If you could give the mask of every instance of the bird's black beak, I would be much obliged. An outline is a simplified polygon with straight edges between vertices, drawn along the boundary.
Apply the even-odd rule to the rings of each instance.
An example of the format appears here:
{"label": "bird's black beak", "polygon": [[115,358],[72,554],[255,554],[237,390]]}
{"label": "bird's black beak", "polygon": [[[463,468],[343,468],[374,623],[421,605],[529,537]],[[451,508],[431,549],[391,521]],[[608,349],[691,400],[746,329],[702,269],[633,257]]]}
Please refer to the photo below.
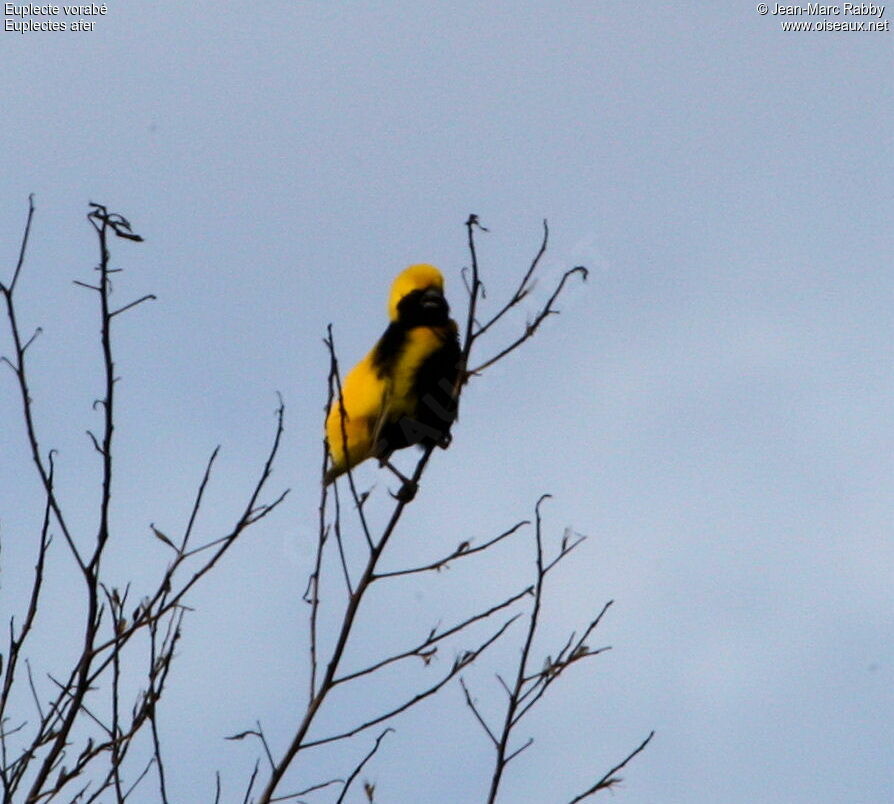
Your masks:
{"label": "bird's black beak", "polygon": [[420,301],[421,307],[426,310],[441,310],[445,308],[446,303],[442,291],[435,287],[430,287],[423,292]]}

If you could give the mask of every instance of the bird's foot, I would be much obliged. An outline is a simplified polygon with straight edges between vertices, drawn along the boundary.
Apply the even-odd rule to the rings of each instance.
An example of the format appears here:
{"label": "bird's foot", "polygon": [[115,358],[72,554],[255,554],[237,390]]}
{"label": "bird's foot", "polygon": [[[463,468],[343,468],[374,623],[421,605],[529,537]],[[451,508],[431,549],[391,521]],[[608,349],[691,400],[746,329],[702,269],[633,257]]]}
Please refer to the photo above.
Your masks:
{"label": "bird's foot", "polygon": [[382,462],[382,465],[386,467],[396,475],[401,480],[402,485],[397,493],[388,492],[395,499],[402,502],[409,502],[414,498],[418,488],[418,483],[407,477],[402,473],[392,464],[387,460]]}
{"label": "bird's foot", "polygon": [[409,479],[404,481],[400,489],[396,493],[388,491],[389,493],[394,499],[404,503],[408,503],[413,500],[418,490],[418,483]]}

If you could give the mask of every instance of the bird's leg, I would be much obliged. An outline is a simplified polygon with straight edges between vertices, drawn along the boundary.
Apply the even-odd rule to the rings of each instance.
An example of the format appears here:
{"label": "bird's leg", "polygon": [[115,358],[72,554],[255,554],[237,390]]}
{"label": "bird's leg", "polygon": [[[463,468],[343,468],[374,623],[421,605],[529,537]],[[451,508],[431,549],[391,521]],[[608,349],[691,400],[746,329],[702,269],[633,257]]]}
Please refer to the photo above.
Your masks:
{"label": "bird's leg", "polygon": [[393,472],[402,482],[402,488],[395,494],[390,495],[400,501],[407,502],[411,501],[414,497],[418,489],[418,484],[414,481],[403,474],[388,460],[382,460],[381,464]]}

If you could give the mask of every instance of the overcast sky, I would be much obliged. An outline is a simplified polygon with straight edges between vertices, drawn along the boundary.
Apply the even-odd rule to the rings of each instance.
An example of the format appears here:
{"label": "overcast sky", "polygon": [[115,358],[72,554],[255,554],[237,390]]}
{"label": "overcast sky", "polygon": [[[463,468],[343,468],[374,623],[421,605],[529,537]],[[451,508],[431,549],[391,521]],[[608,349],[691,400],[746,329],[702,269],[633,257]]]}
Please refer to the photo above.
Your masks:
{"label": "overcast sky", "polygon": [[[94,524],[98,463],[84,432],[99,423],[90,403],[101,393],[94,299],[70,280],[89,280],[97,246],[83,215],[92,199],[128,216],[145,243],[114,242],[115,294],[122,302],[152,292],[158,300],[116,320],[121,416],[110,575],[149,581],[167,559],[147,524],[177,532],[211,449],[224,445],[202,526],[209,539],[237,517],[272,439],[277,390],[286,401],[286,435],[270,492],[293,488],[286,503],[239,544],[195,595],[161,718],[174,801],[210,801],[219,768],[229,801],[239,801],[258,746],[221,739],[261,721],[277,755],[285,748],[306,689],[305,586],[315,525],[327,359],[320,338],[332,321],[343,364],[358,360],[385,327],[388,283],[410,261],[438,264],[457,315],[465,311],[460,269],[468,262],[463,221],[474,212],[490,230],[478,243],[491,306],[524,272],[549,218],[552,239],[535,300],[481,347],[484,358],[513,336],[562,269],[581,262],[592,270],[530,344],[470,385],[450,450],[437,453],[394,543],[389,568],[429,559],[528,517],[544,491],[546,529],[554,546],[567,526],[590,537],[552,581],[540,655],[551,653],[610,598],[616,602],[594,642],[614,650],[568,673],[526,731],[536,742],[508,771],[503,802],[560,802],[583,790],[655,729],[656,739],[629,767],[613,800],[627,804],[894,801],[892,598],[892,32],[782,32],[779,18],[748,3],[528,2],[159,2],[110,1],[91,32],[1,32],[0,272],[9,279],[31,192],[38,207],[19,301],[26,325],[44,329],[31,354],[35,408],[43,446],[58,448],[59,491],[83,534]],[[486,738],[452,686],[400,723],[366,771],[383,803],[483,801],[492,761]],[[355,660],[403,644],[528,582],[532,545],[526,535],[498,555],[376,595],[361,617]],[[30,472],[12,375],[0,376],[2,577],[0,622],[7,620],[31,564],[40,499]],[[45,613],[35,661],[57,659],[77,629],[77,587],[60,541],[50,572],[60,596]],[[492,676],[516,656],[520,628],[468,678],[496,718],[500,691]],[[334,701],[325,723],[340,723],[395,694],[393,678]],[[340,756],[296,767],[296,785],[343,772],[369,748],[369,735]],[[391,482],[369,466],[359,476],[380,495]],[[156,800],[149,781],[136,799]]]}

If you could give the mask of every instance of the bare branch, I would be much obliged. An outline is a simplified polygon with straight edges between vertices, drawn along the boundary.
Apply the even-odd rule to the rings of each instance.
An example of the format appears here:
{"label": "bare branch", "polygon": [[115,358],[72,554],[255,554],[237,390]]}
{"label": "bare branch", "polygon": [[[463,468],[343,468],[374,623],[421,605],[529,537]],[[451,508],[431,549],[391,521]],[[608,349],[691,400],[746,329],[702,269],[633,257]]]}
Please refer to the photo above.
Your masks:
{"label": "bare branch", "polygon": [[335,804],[343,804],[346,795],[351,785],[367,763],[377,751],[383,739],[389,733],[395,730],[388,727],[376,738],[374,746],[357,766],[345,782],[343,789]]}
{"label": "bare branch", "polygon": [[609,600],[580,637],[575,642],[575,634],[571,635],[555,660],[548,657],[541,670],[524,678],[523,685],[533,682],[518,698],[518,704],[528,702],[514,717],[512,725],[515,726],[529,710],[533,707],[548,688],[568,666],[582,659],[599,655],[607,651],[610,647],[591,649],[587,647],[586,640],[599,624],[613,602]]}
{"label": "bare branch", "polygon": [[[81,655],[71,686],[64,690],[71,699],[55,731],[47,752],[32,782],[28,798],[35,801],[43,795],[51,773],[60,761],[91,684],[90,680],[95,644],[101,620],[101,610],[99,602],[99,571],[100,561],[109,537],[109,513],[113,470],[114,394],[116,380],[112,353],[111,320],[109,303],[110,273],[107,233],[110,226],[117,235],[120,229],[129,232],[129,223],[121,216],[108,213],[105,207],[93,203],[88,219],[98,233],[100,256],[99,270],[100,329],[105,385],[105,393],[102,403],[104,420],[101,450],[102,475],[99,523],[91,559],[86,564],[76,550],[56,507],[54,511],[84,576],[86,587],[87,606]],[[13,328],[19,366],[20,387],[24,397],[25,415],[36,463],[52,502],[52,488],[37,448],[37,443],[30,420],[30,401],[27,397],[24,367],[24,350],[21,346],[12,309],[11,294],[7,294],[7,304]],[[52,790],[57,791],[78,775],[94,754],[85,749],[72,770],[60,772]],[[114,778],[118,800],[123,797],[117,774]],[[117,757],[118,743],[113,740],[112,751]],[[112,653],[117,664],[117,650]],[[113,668],[113,677],[117,677],[117,670]],[[117,630],[114,642],[117,647]]]}
{"label": "bare branch", "polygon": [[517,668],[516,681],[508,702],[502,733],[497,743],[495,766],[488,798],[489,804],[494,804],[502,776],[508,761],[507,757],[508,745],[515,715],[524,682],[529,655],[538,623],[541,604],[544,579],[540,505],[551,495],[545,494],[540,497],[535,507],[535,533],[537,578],[534,590],[534,601],[528,627]]}
{"label": "bare branch", "polygon": [[[342,387],[337,357],[335,350],[333,333],[331,323],[327,327],[327,337],[323,340],[330,354],[329,393],[331,406],[333,400],[337,398],[340,412],[340,425],[343,449],[348,454],[346,425],[347,415],[342,394]],[[363,511],[363,501],[358,493],[353,477],[353,468],[349,462],[346,473],[352,496],[354,500],[359,519],[370,550],[374,549],[370,530]]]}
{"label": "bare branch", "polygon": [[43,331],[41,327],[37,327],[31,337],[26,341],[22,347],[22,353],[24,353],[29,347]]}
{"label": "bare branch", "polygon": [[132,794],[148,773],[155,761],[155,757],[151,757],[147,763],[143,770],[125,792],[123,798],[125,801]]}
{"label": "bare branch", "polygon": [[19,257],[12,280],[8,287],[0,283],[0,291],[4,298],[15,351],[16,364],[5,357],[1,359],[11,367],[17,379],[27,437],[33,463],[37,471],[50,502],[50,506],[67,544],[81,572],[86,575],[86,565],[80,554],[69,530],[50,481],[50,469],[43,459],[33,417],[32,400],[26,366],[25,353],[28,343],[23,343],[14,301],[13,293],[22,271],[34,211],[33,194],[29,199],[29,211],[20,249]]}
{"label": "bare branch", "polygon": [[510,751],[509,744],[514,730],[525,715],[538,703],[549,687],[571,665],[585,658],[601,654],[610,648],[591,649],[585,642],[598,626],[612,602],[607,603],[579,637],[573,632],[561,647],[555,660],[549,655],[540,670],[533,672],[529,670],[532,644],[538,628],[546,575],[584,540],[582,536],[571,542],[567,532],[561,541],[557,557],[547,563],[544,558],[542,531],[541,505],[550,495],[544,494],[535,505],[535,553],[536,581],[534,587],[534,600],[523,645],[517,665],[515,683],[511,686],[498,674],[497,678],[507,696],[507,704],[501,733],[499,737],[489,728],[463,685],[469,707],[486,732],[496,750],[493,775],[487,801],[491,804],[495,801],[505,769],[510,762],[533,744],[533,738],[529,738],[519,747]]}
{"label": "bare branch", "polygon": [[[28,606],[24,621],[17,637],[14,632],[12,622],[10,622],[10,642],[3,673],[3,683],[0,695],[0,725],[4,721],[7,705],[14,681],[16,669],[21,650],[31,631],[37,612],[44,579],[44,570],[46,554],[51,542],[49,531],[51,512],[51,495],[47,494],[40,534],[39,548]],[[31,688],[39,715],[43,720],[43,712],[33,684],[29,668],[29,677]],[[54,480],[54,467],[52,458],[50,458],[48,483],[52,490]]]}
{"label": "bare branch", "polygon": [[[469,300],[461,360],[461,376],[465,372],[473,343],[475,339],[474,328],[476,321],[476,311],[479,298],[482,294],[483,286],[481,281],[474,236],[474,230],[477,228],[485,232],[489,231],[479,223],[478,215],[470,214],[466,222],[467,237],[471,260],[471,283],[468,287]],[[457,399],[459,394],[457,389],[456,393]],[[462,383],[462,376],[458,382]]]}
{"label": "bare branch", "polygon": [[108,317],[112,318],[128,310],[133,308],[142,303],[149,300],[155,300],[158,298],[153,294],[146,294],[140,298],[110,313]]}
{"label": "bare branch", "polygon": [[309,748],[345,739],[373,726],[377,725],[403,712],[439,691],[463,669],[467,667],[503,634],[516,618],[514,617],[505,622],[500,628],[475,650],[465,652],[456,658],[452,667],[438,682],[394,708],[351,729],[335,735],[305,742],[300,748]]}
{"label": "bare branch", "polygon": [[208,461],[196,495],[187,525],[179,549],[179,553],[185,553],[202,501],[204,493],[210,478],[211,471],[220,449],[220,444],[213,451]]}
{"label": "bare branch", "polygon": [[29,239],[32,222],[35,210],[33,199],[33,194],[29,194],[29,207],[25,226],[16,265],[11,282],[7,288],[0,283],[0,290],[9,297],[12,295],[21,272]]}
{"label": "bare branch", "polygon": [[531,696],[526,705],[519,709],[513,719],[511,724],[513,728],[518,724],[527,712],[534,707],[549,687],[560,675],[571,664],[585,658],[597,656],[609,650],[611,646],[608,646],[593,650],[585,649],[584,651],[575,653],[566,661],[558,662],[547,661],[542,671],[534,677],[535,682],[524,695],[519,696],[519,703],[523,702]]}
{"label": "bare branch", "polygon": [[500,674],[495,674],[498,681],[508,696],[510,697],[512,696],[512,692],[509,688],[505,681]]}
{"label": "bare branch", "polygon": [[[342,529],[341,510],[337,485],[334,494],[334,520],[330,525],[325,516],[327,493],[325,483],[320,497],[318,537],[314,565],[307,582],[304,599],[310,606],[310,680],[308,705],[301,721],[259,800],[259,804],[270,802],[278,784],[298,752],[306,748],[350,736],[402,711],[398,708],[379,718],[324,740],[307,741],[308,731],[329,692],[336,686],[372,673],[391,663],[414,656],[429,662],[437,647],[436,642],[446,636],[432,631],[426,639],[410,649],[385,658],[360,670],[339,676],[338,671],[358,611],[370,584],[379,579],[440,570],[454,560],[486,550],[515,532],[523,523],[473,549],[466,541],[447,556],[414,568],[381,572],[376,568],[409,499],[409,495],[398,495],[396,505],[380,536],[373,537],[363,508],[369,493],[359,494],[350,467],[347,472],[349,486],[369,553],[365,568],[358,574],[349,571]],[[469,298],[457,381],[453,391],[454,405],[458,408],[460,392],[470,373],[467,369],[474,342],[529,294],[536,271],[547,248],[549,230],[545,220],[541,245],[509,300],[483,325],[477,319],[478,303],[485,298],[475,240],[476,230],[486,231],[474,214],[465,221],[472,267],[462,270]],[[320,674],[318,619],[321,602],[320,585],[328,537],[334,534],[347,594],[347,600],[333,648],[324,672]],[[338,404],[341,411],[341,437],[347,447],[346,416],[331,324],[324,339],[330,358],[327,410]],[[531,337],[544,318],[557,312],[552,306],[560,295],[569,276],[577,272],[585,274],[585,269],[577,268],[566,272],[543,309],[521,338],[483,366],[490,365]],[[415,488],[432,454],[433,446],[426,446],[411,478],[404,478],[404,488]],[[324,448],[322,476],[326,478],[329,467],[329,451]],[[517,697],[522,694],[526,675],[522,666]],[[540,585],[547,571],[541,559],[538,565]]]}
{"label": "bare branch", "polygon": [[516,757],[533,744],[534,741],[533,738],[529,738],[524,744],[514,751],[505,757],[505,762],[507,765]]}
{"label": "bare branch", "polygon": [[499,742],[477,708],[472,698],[463,678],[461,676],[459,680],[463,691],[467,705],[471,710],[478,721],[492,742],[495,748],[499,748]]}
{"label": "bare branch", "polygon": [[478,374],[505,357],[533,336],[543,321],[551,315],[557,315],[559,311],[552,307],[562,291],[567,280],[573,275],[579,273],[585,281],[589,272],[582,265],[566,270],[552,294],[533,320],[527,324],[524,333],[509,345],[492,357],[469,372],[473,375]]}
{"label": "bare branch", "polygon": [[103,455],[102,447],[100,445],[95,435],[91,430],[87,430],[86,433],[90,439],[97,453],[101,456]]}
{"label": "bare branch", "polygon": [[[331,689],[343,654],[348,642],[360,604],[372,580],[378,560],[388,543],[410,499],[398,499],[378,542],[374,543],[368,557],[366,566],[346,606],[330,660],[322,679],[312,696],[302,720],[285,753],[278,763],[259,800],[259,804],[268,804],[287,769],[298,752],[309,745],[303,742],[316,715]],[[418,461],[410,482],[416,485],[424,470],[435,446],[429,445],[424,450]],[[379,721],[369,723],[366,727],[374,725]],[[314,595],[318,594],[315,588]]]}
{"label": "bare branch", "polygon": [[[277,423],[274,438],[258,480],[240,518],[228,534],[198,548],[181,554],[172,562],[155,594],[140,606],[141,616],[128,625],[121,636],[122,643],[128,641],[134,634],[175,609],[182,607],[182,601],[191,588],[203,578],[219,561],[246,529],[273,511],[288,494],[288,489],[277,498],[275,502],[261,507],[261,512],[257,513],[256,501],[266,484],[272,472],[272,466],[278,452],[284,428],[284,406],[281,401],[276,411]],[[172,585],[175,574],[184,561],[196,554],[216,546],[217,550],[173,593]],[[95,646],[94,655],[108,650],[114,643],[113,639]],[[97,672],[102,672],[110,660],[106,658],[97,667]],[[202,488],[206,481],[211,462],[210,460]],[[183,543],[188,539],[189,529]],[[195,515],[189,521],[194,521]]]}
{"label": "bare branch", "polygon": [[156,701],[161,698],[179,636],[184,611],[180,610],[172,614],[167,625],[167,632],[162,639],[161,646],[157,643],[158,619],[150,625],[149,687],[144,699],[146,704],[144,710],[149,721],[152,740],[154,763],[158,772],[159,793],[162,804],[168,804],[165,770],[158,727]]}
{"label": "bare branch", "polygon": [[30,690],[41,721],[43,721],[45,717],[34,683],[32,669],[29,660],[26,658],[25,662],[29,681]]}
{"label": "bare branch", "polygon": [[[344,780],[340,779],[332,779],[324,782],[318,783],[299,791],[271,799],[271,804],[275,802],[281,802],[293,800],[297,800],[301,796],[323,789],[334,784],[344,784]],[[301,802],[295,801],[295,804],[301,804]]]}
{"label": "bare branch", "polygon": [[[436,629],[432,629],[427,638],[415,647],[401,653],[393,655],[375,664],[358,671],[336,678],[332,682],[332,687],[374,672],[390,664],[412,656],[420,656],[427,665],[434,654],[430,649],[439,642],[458,633],[473,624],[489,617],[493,614],[512,605],[523,597],[531,593],[532,587],[527,588],[485,611],[476,614],[440,633],[436,633]],[[510,622],[517,618],[515,616]]]}
{"label": "bare branch", "polygon": [[541,244],[527,271],[523,276],[516,290],[506,304],[485,324],[478,329],[474,334],[476,338],[481,336],[496,323],[510,310],[521,302],[527,296],[530,291],[528,284],[547,248],[549,233],[548,221],[544,218],[543,223],[544,232]]}
{"label": "bare branch", "polygon": [[[353,593],[353,589],[342,536],[340,500],[337,484],[333,486],[333,494],[335,505],[335,514],[333,522],[333,530],[335,535],[338,552],[346,588],[349,598]],[[358,514],[362,513],[358,508]],[[372,544],[369,540],[367,544]]]}
{"label": "bare branch", "polygon": [[544,574],[548,574],[555,566],[582,543],[586,540],[586,536],[581,536],[573,542],[563,545],[557,556],[544,567]]}
{"label": "bare branch", "polygon": [[463,542],[449,555],[425,565],[409,569],[375,573],[374,580],[435,570],[439,571],[445,568],[453,560],[466,557],[484,551],[518,531],[522,527],[531,523],[527,520],[524,520],[490,540],[475,547],[471,547],[468,541]]}
{"label": "bare branch", "polygon": [[251,792],[258,774],[259,768],[259,761],[256,761],[255,765],[249,780],[249,783],[245,792],[243,800],[243,804],[248,804],[251,800]]}
{"label": "bare branch", "polygon": [[614,774],[625,767],[632,759],[642,752],[654,736],[655,732],[651,731],[645,740],[635,749],[621,762],[609,771],[595,784],[590,788],[570,800],[569,804],[575,804],[596,793],[604,789],[608,789],[622,781],[619,777],[615,777]]}
{"label": "bare branch", "polygon": [[225,738],[226,740],[235,741],[240,741],[250,736],[258,738],[262,745],[266,756],[272,769],[276,767],[266,739],[261,726],[260,721],[256,721],[256,730],[247,730]]}

